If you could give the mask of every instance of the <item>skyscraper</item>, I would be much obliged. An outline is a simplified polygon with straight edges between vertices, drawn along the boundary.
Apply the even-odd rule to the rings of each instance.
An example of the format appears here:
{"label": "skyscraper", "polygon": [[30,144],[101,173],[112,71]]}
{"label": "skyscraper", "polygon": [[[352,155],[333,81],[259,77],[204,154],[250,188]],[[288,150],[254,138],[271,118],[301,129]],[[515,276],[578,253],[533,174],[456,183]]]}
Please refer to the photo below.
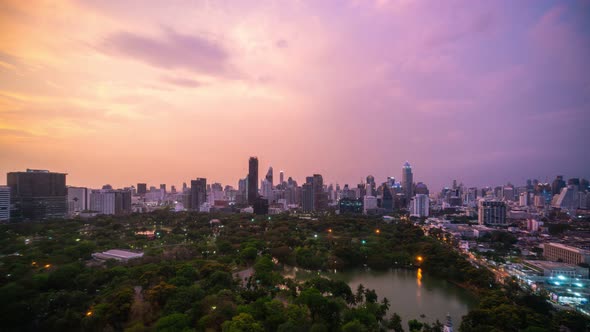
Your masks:
{"label": "skyscraper", "polygon": [[314,211],[323,211],[327,209],[328,205],[328,200],[326,192],[324,190],[323,181],[323,177],[319,174],[314,174],[313,176],[312,183],[314,195]]}
{"label": "skyscraper", "polygon": [[195,180],[191,180],[191,206],[192,210],[199,211],[201,205],[207,201],[207,184],[205,178],[198,178]]}
{"label": "skyscraper", "polygon": [[11,213],[11,219],[31,219],[35,220],[51,218],[64,218],[67,213],[67,200],[66,177],[66,173],[56,173],[45,170],[35,170],[27,169],[27,172],[12,172],[7,174],[7,184],[11,189],[11,201],[14,209]]}
{"label": "skyscraper", "polygon": [[273,179],[273,170],[272,166],[270,167],[269,168],[265,178],[270,184],[271,188],[274,186]]}
{"label": "skyscraper", "polygon": [[283,185],[284,181],[284,171],[281,170],[279,176],[280,176],[279,180],[280,178],[280,185]]}
{"label": "skyscraper", "polygon": [[301,186],[302,198],[301,204],[303,212],[311,212],[315,210],[314,203],[314,196],[313,183],[311,182],[306,182]]}
{"label": "skyscraper", "polygon": [[413,177],[412,168],[408,161],[406,161],[403,166],[402,169],[402,185],[403,191],[406,196],[406,199],[409,200],[413,195]]}
{"label": "skyscraper", "polygon": [[249,162],[249,166],[247,192],[248,205],[254,205],[255,201],[258,196],[258,161],[257,157],[250,157]]}
{"label": "skyscraper", "polygon": [[557,176],[555,180],[552,183],[551,187],[552,195],[555,195],[560,194],[561,190],[561,189],[566,187],[566,183],[563,179],[563,176],[559,175],[561,176]]}
{"label": "skyscraper", "polygon": [[137,186],[137,194],[140,195],[145,195],[147,192],[147,184],[145,183],[138,183]]}

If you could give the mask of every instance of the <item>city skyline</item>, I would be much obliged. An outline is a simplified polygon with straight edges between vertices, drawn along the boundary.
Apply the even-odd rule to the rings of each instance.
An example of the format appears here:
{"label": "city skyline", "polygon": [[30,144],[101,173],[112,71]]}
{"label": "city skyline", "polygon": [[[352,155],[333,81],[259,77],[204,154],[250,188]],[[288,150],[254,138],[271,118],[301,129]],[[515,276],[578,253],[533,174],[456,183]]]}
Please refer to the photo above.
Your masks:
{"label": "city skyline", "polygon": [[69,184],[100,188],[105,182],[120,187],[140,182],[177,184],[199,177],[233,186],[248,173],[243,161],[253,154],[260,157],[260,176],[270,165],[301,182],[310,174],[323,174],[325,183],[354,184],[370,174],[382,182],[388,175],[401,179],[401,166],[407,159],[414,167],[414,178],[436,190],[458,179],[470,187],[524,182],[528,177],[550,182],[556,175],[590,178],[590,156],[582,151],[590,118],[589,38],[588,1],[478,2],[350,1],[336,2],[299,1],[278,4],[265,1],[238,1],[230,4],[180,1],[170,3],[67,1],[56,3],[4,1],[0,7],[0,173],[37,168],[69,173]]}

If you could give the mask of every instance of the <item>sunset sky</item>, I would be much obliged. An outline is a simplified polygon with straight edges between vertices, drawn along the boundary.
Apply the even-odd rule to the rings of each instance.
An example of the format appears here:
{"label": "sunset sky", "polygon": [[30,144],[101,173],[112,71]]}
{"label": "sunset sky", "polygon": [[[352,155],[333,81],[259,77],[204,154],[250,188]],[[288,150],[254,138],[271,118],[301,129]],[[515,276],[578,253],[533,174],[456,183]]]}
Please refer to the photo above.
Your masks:
{"label": "sunset sky", "polygon": [[436,190],[456,179],[470,185],[522,184],[528,177],[551,181],[558,173],[570,177],[590,177],[590,1],[435,1],[386,0],[118,1],[12,1],[0,0],[0,174],[33,167],[68,173],[68,184],[99,187],[108,182],[117,188],[137,183],[179,185],[197,177],[234,186],[246,175],[249,155],[259,156],[261,177],[270,165],[301,182],[312,173],[324,174],[325,183],[355,184],[371,173],[380,184],[388,176],[401,177],[401,166],[407,159],[414,167],[414,179]]}

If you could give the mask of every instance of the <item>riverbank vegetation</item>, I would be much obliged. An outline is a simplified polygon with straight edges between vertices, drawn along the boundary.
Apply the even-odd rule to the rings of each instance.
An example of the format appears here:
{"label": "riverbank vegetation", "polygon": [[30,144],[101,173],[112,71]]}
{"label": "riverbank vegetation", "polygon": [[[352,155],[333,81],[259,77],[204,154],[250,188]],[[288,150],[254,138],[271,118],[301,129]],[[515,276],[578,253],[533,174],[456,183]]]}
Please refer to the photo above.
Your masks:
{"label": "riverbank vegetation", "polygon": [[[481,305],[468,314],[461,327],[461,331],[516,331],[535,326],[538,331],[550,331],[553,326],[585,323],[575,315],[556,314],[553,310],[519,294],[499,289],[489,271],[474,266],[445,242],[423,234],[421,229],[402,219],[387,223],[376,217],[324,216],[318,220],[302,219],[291,216],[215,215],[195,213],[175,213],[163,210],[151,213],[116,217],[103,216],[88,220],[56,220],[47,222],[0,225],[0,326],[6,331],[214,331],[370,331],[387,330],[440,331],[441,323],[427,324],[414,320],[404,324],[396,313],[388,316],[389,301],[363,286],[353,291],[345,283],[318,278],[301,283],[282,277],[280,266],[284,264],[314,270],[343,270],[362,267],[379,270],[394,268],[414,269],[420,267],[423,272],[469,288],[481,296]],[[114,261],[98,264],[91,259],[91,253],[111,249],[142,250],[145,257],[124,263]],[[517,318],[517,329],[503,329],[508,318]]]}

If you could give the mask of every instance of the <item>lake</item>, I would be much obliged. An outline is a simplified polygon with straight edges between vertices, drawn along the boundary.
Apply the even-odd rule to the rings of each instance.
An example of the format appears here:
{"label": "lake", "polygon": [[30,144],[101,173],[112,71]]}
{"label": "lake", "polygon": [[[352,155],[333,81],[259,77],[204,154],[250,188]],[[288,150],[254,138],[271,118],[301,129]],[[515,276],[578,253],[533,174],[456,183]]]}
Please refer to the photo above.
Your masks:
{"label": "lake", "polygon": [[391,305],[389,310],[388,317],[395,311],[401,316],[403,326],[407,330],[407,322],[412,319],[428,322],[434,322],[438,319],[444,324],[448,312],[451,316],[457,331],[461,321],[461,317],[477,304],[477,296],[462,288],[446,281],[426,275],[420,270],[392,269],[388,271],[375,271],[364,269],[356,269],[348,271],[334,273],[322,272],[311,272],[300,269],[292,268],[285,272],[285,277],[294,277],[298,280],[306,280],[318,274],[332,279],[345,281],[355,294],[358,284],[363,284],[365,288],[375,289],[380,301],[384,296],[389,300]]}

